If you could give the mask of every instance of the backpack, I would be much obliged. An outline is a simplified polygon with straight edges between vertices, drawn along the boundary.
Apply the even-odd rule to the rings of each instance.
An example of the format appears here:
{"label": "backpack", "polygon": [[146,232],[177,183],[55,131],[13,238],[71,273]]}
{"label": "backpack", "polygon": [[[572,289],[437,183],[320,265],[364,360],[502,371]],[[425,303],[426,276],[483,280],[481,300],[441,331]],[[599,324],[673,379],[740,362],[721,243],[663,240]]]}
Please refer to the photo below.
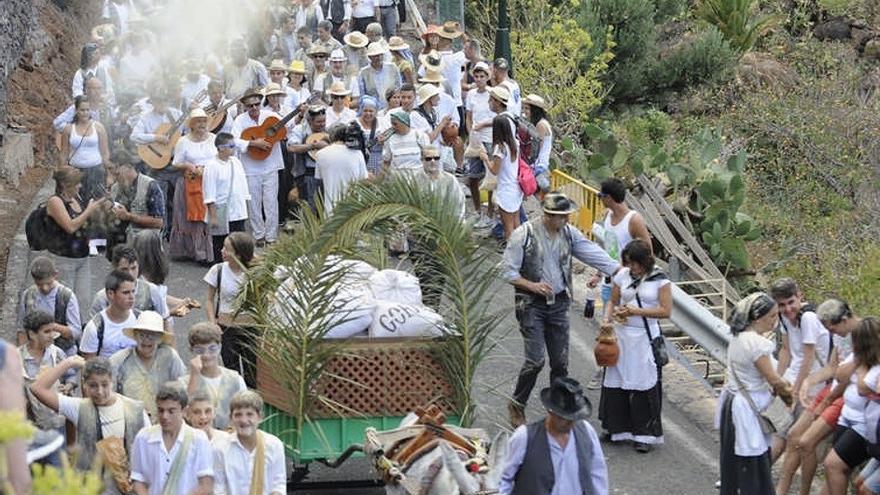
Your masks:
{"label": "backpack", "polygon": [[530,165],[520,155],[518,158],[518,171],[517,178],[519,186],[525,196],[529,196],[535,194],[538,188],[534,173]]}
{"label": "backpack", "polygon": [[48,222],[51,220],[48,216],[47,211],[47,202],[41,202],[28,216],[25,222],[25,232],[28,245],[31,250],[36,251],[45,250],[49,248],[49,241],[51,238],[51,230],[48,226]]}

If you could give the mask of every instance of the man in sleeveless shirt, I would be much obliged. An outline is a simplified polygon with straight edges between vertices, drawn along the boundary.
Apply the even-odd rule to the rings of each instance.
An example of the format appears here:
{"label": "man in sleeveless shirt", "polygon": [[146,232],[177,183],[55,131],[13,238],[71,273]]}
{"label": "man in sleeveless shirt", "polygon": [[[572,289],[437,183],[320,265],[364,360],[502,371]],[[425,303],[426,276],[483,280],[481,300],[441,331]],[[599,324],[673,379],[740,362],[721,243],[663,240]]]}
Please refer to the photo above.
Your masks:
{"label": "man in sleeveless shirt", "polygon": [[[607,210],[603,223],[603,236],[602,245],[612,259],[620,262],[620,254],[629,242],[636,238],[641,239],[650,247],[652,246],[651,237],[643,217],[637,212],[631,209],[626,205],[625,200],[627,190],[625,185],[619,178],[610,178],[603,181],[600,185],[600,191],[598,195],[602,204]],[[612,287],[610,277],[603,277],[597,272],[588,283],[588,287],[593,288],[601,282],[601,297],[604,307],[610,300]],[[601,367],[596,372],[587,386],[588,389],[599,389],[601,385]]]}
{"label": "man in sleeveless shirt", "polygon": [[531,424],[518,427],[510,438],[508,452],[503,467],[499,493],[503,495],[549,495],[553,493],[577,495],[604,495],[608,493],[608,478],[607,467],[598,437],[594,429],[586,420],[590,413],[591,406],[577,381],[568,377],[555,379],[551,386],[541,391],[541,400],[547,412],[546,417]]}

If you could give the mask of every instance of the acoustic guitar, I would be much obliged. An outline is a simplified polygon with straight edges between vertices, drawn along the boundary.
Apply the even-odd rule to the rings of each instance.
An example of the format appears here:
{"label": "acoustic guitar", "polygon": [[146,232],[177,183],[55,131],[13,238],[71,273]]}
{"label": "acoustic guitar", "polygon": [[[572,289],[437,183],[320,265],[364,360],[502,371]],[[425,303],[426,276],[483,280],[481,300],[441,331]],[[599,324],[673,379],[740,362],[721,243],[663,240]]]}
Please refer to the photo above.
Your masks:
{"label": "acoustic guitar", "polygon": [[[161,170],[168,166],[172,159],[175,146],[182,134],[180,130],[180,126],[188,117],[188,113],[182,113],[180,117],[171,123],[164,123],[157,127],[152,134],[164,136],[168,140],[166,144],[155,142],[138,146],[137,151],[139,157],[151,168],[157,170]],[[194,99],[194,104],[199,102],[208,94],[204,89]]]}
{"label": "acoustic guitar", "polygon": [[236,104],[242,95],[240,95],[235,98],[212,110],[208,111],[207,129],[211,132],[215,134],[219,132],[225,124],[227,119],[228,114],[227,110],[232,106]]}
{"label": "acoustic guitar", "polygon": [[293,110],[281,119],[273,116],[267,117],[260,125],[251,127],[244,130],[241,134],[241,138],[248,141],[252,141],[258,139],[263,139],[270,144],[270,149],[264,150],[253,146],[247,147],[247,153],[253,160],[263,160],[270,156],[274,145],[287,137],[286,123],[298,113],[298,110]]}
{"label": "acoustic guitar", "polygon": [[[325,132],[316,132],[308,136],[305,141],[304,144],[308,145],[323,141],[329,143],[329,135]],[[320,149],[314,149],[307,152],[310,157],[314,160],[316,160],[316,156]]]}

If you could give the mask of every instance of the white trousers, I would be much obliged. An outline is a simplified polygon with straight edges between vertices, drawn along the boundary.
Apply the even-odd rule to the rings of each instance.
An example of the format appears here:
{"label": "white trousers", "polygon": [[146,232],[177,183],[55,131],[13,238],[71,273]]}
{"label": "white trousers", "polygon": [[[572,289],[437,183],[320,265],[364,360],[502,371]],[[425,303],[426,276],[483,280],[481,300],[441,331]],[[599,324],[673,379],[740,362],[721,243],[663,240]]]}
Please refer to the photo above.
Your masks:
{"label": "white trousers", "polygon": [[274,171],[259,175],[248,175],[247,180],[251,200],[248,204],[248,212],[252,234],[255,240],[264,240],[272,242],[277,240],[279,215],[278,210],[278,173]]}

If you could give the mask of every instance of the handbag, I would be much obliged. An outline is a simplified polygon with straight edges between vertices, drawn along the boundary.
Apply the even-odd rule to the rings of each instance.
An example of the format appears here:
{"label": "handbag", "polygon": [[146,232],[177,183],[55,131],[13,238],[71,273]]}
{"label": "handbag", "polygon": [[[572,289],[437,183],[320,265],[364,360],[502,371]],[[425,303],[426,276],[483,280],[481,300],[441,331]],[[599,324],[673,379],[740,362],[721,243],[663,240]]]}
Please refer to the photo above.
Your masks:
{"label": "handbag", "polygon": [[759,410],[747,390],[738,377],[732,364],[728,362],[728,367],[739,389],[749,406],[756,415],[762,432],[763,434],[768,435],[773,434],[777,432],[777,428],[770,418]]}
{"label": "handbag", "polygon": [[534,195],[538,188],[536,179],[533,170],[523,158],[519,155],[518,160],[518,173],[517,178],[519,186],[525,196]]}
{"label": "handbag", "polygon": [[[650,344],[655,362],[658,368],[667,365],[669,361],[668,353],[665,341],[662,335],[659,335],[652,339],[651,336],[648,322],[646,317],[642,316],[643,321],[648,339]],[[638,307],[642,308],[642,306],[637,289],[635,294]]]}

